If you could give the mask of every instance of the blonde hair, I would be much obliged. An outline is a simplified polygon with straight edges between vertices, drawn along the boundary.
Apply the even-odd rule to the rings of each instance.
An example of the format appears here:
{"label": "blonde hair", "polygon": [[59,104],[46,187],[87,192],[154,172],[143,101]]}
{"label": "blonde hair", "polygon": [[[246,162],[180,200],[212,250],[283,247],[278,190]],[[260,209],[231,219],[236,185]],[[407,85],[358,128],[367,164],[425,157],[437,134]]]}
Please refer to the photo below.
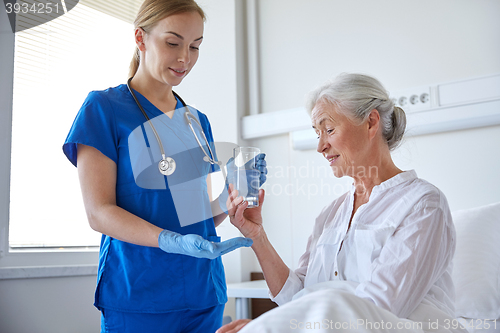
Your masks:
{"label": "blonde hair", "polygon": [[399,107],[395,106],[388,93],[380,82],[373,77],[367,75],[351,73],[343,73],[333,80],[316,89],[310,93],[306,108],[310,114],[315,106],[319,101],[324,101],[336,106],[338,110],[351,119],[357,120],[361,123],[367,120],[370,114],[371,110],[375,109],[379,112],[382,129],[382,133],[391,151],[397,148],[401,142],[406,128],[406,116],[404,111]]}
{"label": "blonde hair", "polygon": [[[169,16],[189,12],[197,12],[205,22],[206,17],[204,12],[194,0],[145,0],[141,6],[134,22],[134,29],[141,28],[147,33],[161,20]],[[137,72],[140,62],[140,52],[138,47],[136,46],[133,57],[130,64],[129,71],[129,77],[133,77]]]}

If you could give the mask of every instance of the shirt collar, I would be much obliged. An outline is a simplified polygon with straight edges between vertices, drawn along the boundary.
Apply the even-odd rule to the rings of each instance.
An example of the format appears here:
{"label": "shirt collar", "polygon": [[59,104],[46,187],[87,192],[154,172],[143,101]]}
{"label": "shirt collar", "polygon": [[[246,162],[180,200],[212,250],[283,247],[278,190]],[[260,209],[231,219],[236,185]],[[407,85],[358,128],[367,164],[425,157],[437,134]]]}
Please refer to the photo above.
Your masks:
{"label": "shirt collar", "polygon": [[[371,193],[381,192],[398,185],[408,181],[411,181],[417,178],[417,175],[415,170],[407,170],[409,171],[404,171],[385,181],[378,185],[375,185]],[[354,194],[355,190],[354,184],[352,184],[351,191],[352,194]]]}

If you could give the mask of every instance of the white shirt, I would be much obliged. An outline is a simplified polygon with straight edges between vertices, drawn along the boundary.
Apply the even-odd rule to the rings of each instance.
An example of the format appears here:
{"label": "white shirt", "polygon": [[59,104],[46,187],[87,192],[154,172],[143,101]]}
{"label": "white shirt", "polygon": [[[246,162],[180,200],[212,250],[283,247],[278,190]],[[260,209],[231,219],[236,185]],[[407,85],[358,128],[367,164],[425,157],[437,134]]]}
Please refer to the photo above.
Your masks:
{"label": "white shirt", "polygon": [[359,283],[355,290],[355,295],[368,299],[401,318],[407,318],[421,302],[433,305],[454,317],[454,288],[451,277],[452,266],[451,262],[455,251],[455,231],[447,201],[443,193],[433,185],[417,177],[416,173],[412,170],[400,174],[374,187],[367,203],[359,207],[353,217],[350,229],[347,230],[353,209],[354,197],[354,187],[323,210],[316,220],[312,235],[309,237],[306,252],[300,257],[298,270],[291,271],[285,284],[273,301],[280,305],[290,301],[295,294],[302,289],[323,281],[344,280]]}

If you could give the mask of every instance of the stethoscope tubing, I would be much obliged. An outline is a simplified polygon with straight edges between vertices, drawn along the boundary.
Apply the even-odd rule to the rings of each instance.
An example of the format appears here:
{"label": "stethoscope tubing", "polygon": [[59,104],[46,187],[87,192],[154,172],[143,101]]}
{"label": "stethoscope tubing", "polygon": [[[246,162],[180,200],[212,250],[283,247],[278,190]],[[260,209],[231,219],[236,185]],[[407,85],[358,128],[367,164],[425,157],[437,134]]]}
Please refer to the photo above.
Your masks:
{"label": "stethoscope tubing", "polygon": [[[205,155],[204,160],[209,163],[214,164],[220,165],[223,163],[220,161],[215,161],[213,158],[214,155],[209,144],[202,127],[198,120],[193,116],[189,110],[187,110],[184,115],[195,138],[202,150]],[[210,157],[205,150],[202,146],[202,144],[196,134],[192,125],[191,119],[195,121],[197,123],[201,130],[201,134],[203,137],[204,141],[205,141],[210,154]],[[174,96],[175,95],[183,102],[181,98],[174,92]]]}
{"label": "stethoscope tubing", "polygon": [[163,159],[165,159],[166,158],[164,148],[158,133],[157,132],[154,126],[149,117],[138,100],[135,94],[132,90],[130,86],[130,81],[131,81],[133,77],[130,77],[127,83],[127,86],[134,100],[139,108],[146,119],[152,130],[159,145],[160,151]]}
{"label": "stethoscope tubing", "polygon": [[[189,110],[186,104],[180,96],[176,92],[172,91],[175,97],[179,99],[186,111],[184,115],[193,134],[196,140],[199,145],[205,156],[203,160],[212,164],[216,164],[220,166],[223,162],[214,160],[214,155],[209,143],[205,135],[202,127],[200,123]],[[162,159],[164,160],[167,158],[165,154],[164,148],[161,140],[152,122],[140,103],[137,98],[130,85],[130,83],[133,77],[131,77],[127,82],[127,86],[129,91],[137,105],[146,119],[152,130],[159,145],[160,151],[162,155]],[[192,119],[197,123],[201,130],[201,133],[209,151],[210,155],[206,152],[194,129],[192,123]]]}

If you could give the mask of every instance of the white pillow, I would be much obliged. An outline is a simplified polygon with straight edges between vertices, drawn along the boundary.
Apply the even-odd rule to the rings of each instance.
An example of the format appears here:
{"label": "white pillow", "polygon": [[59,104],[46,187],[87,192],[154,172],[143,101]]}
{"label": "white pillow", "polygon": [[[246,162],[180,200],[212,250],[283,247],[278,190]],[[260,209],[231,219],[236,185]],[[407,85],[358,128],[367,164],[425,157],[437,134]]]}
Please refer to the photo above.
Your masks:
{"label": "white pillow", "polygon": [[456,211],[452,213],[457,235],[457,243],[454,261],[453,276],[456,292],[456,313],[457,317],[484,319],[493,319],[500,318],[500,203],[496,203],[472,209]]}

